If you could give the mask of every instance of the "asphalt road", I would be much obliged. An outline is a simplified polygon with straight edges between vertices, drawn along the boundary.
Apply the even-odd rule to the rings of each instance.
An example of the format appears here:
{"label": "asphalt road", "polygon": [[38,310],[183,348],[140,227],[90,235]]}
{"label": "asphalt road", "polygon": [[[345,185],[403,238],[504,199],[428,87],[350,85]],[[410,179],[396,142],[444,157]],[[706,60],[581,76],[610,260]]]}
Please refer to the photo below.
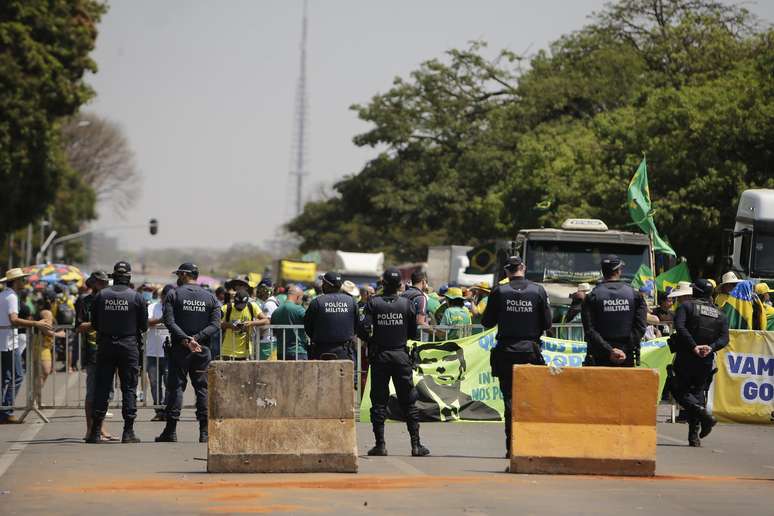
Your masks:
{"label": "asphalt road", "polygon": [[[492,423],[423,424],[423,440],[433,453],[432,457],[410,458],[408,436],[402,424],[389,424],[387,431],[389,457],[369,458],[364,453],[373,442],[368,424],[359,424],[359,474],[259,475],[212,475],[206,473],[206,446],[195,442],[197,427],[190,411],[178,429],[181,442],[173,444],[152,443],[164,424],[148,422],[154,412],[142,409],[136,427],[143,443],[134,445],[111,444],[87,445],[81,441],[86,427],[81,410],[61,409],[53,412],[50,424],[38,423],[33,415],[26,424],[0,426],[0,514],[212,514],[267,513],[516,514],[741,514],[774,514],[774,427],[719,425],[700,450],[687,447],[685,425],[660,423],[656,478],[632,478],[519,475],[505,473],[502,425]],[[121,435],[120,411],[108,424],[109,431]]]}

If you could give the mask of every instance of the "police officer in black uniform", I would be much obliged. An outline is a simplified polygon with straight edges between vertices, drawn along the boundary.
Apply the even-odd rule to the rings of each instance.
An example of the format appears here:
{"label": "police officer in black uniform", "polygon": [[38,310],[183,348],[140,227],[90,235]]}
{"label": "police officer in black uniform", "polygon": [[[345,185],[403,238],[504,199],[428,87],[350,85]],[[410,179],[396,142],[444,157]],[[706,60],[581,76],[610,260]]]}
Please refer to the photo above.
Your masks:
{"label": "police officer in black uniform", "polygon": [[170,362],[167,383],[168,394],[166,412],[167,416],[166,425],[162,433],[156,438],[156,442],[177,442],[176,430],[182,406],[183,394],[189,376],[196,395],[196,416],[199,423],[199,442],[208,442],[208,385],[207,370],[211,357],[210,345],[220,330],[221,311],[219,302],[214,295],[197,284],[199,272],[198,267],[191,263],[184,263],[174,272],[178,277],[178,288],[168,294],[165,300],[163,310],[163,321],[170,333],[171,347],[169,353]]}
{"label": "police officer in black uniform", "polygon": [[97,330],[97,340],[96,389],[93,414],[93,422],[86,440],[89,443],[99,443],[102,435],[101,428],[106,414],[115,371],[118,370],[122,394],[122,414],[124,421],[122,443],[136,443],[141,441],[134,434],[133,426],[136,415],[136,391],[139,377],[142,334],[148,327],[148,316],[145,302],[140,294],[129,287],[131,276],[131,267],[129,263],[121,261],[115,264],[112,276],[113,285],[98,292],[92,302],[92,326]]}
{"label": "police officer in black uniform", "polygon": [[526,269],[521,257],[513,256],[506,261],[505,269],[509,282],[498,286],[491,291],[481,322],[485,328],[498,327],[497,342],[490,355],[490,362],[493,376],[498,378],[503,397],[505,410],[506,456],[510,455],[512,384],[513,364],[522,364],[545,365],[540,346],[540,336],[551,327],[552,316],[546,292],[543,287],[525,278]]}
{"label": "police officer in black uniform", "polygon": [[407,340],[418,338],[416,315],[409,300],[398,295],[401,284],[401,275],[397,268],[389,268],[383,272],[383,294],[372,297],[364,307],[363,316],[358,329],[359,336],[368,343],[368,354],[371,371],[371,417],[375,440],[375,445],[367,454],[373,456],[386,456],[387,452],[384,434],[384,428],[389,398],[389,383],[392,379],[399,405],[406,418],[407,428],[410,435],[412,456],[426,456],[431,452],[421,444],[419,432],[419,414],[415,405],[417,394],[413,382],[413,361],[407,350]]}
{"label": "police officer in black uniform", "polygon": [[677,309],[674,319],[675,334],[670,338],[670,347],[676,354],[673,366],[672,390],[676,400],[688,411],[689,433],[689,445],[693,447],[701,446],[700,438],[706,437],[717,422],[706,410],[706,393],[712,380],[714,353],[726,346],[729,341],[728,321],[726,315],[715,307],[711,299],[713,288],[707,279],[697,279],[693,286],[694,299],[682,302]]}
{"label": "police officer in black uniform", "polygon": [[583,304],[581,314],[587,346],[587,354],[583,365],[588,366],[633,367],[639,364],[640,343],[646,329],[647,307],[644,298],[628,284],[621,281],[621,274],[625,263],[616,255],[608,255],[601,262],[601,268],[604,279],[588,294]]}
{"label": "police officer in black uniform", "polygon": [[331,271],[325,274],[322,279],[322,295],[312,300],[304,315],[304,328],[311,341],[311,360],[345,359],[354,360],[353,345],[359,317],[357,305],[353,297],[348,294],[341,292],[342,279],[339,273]]}

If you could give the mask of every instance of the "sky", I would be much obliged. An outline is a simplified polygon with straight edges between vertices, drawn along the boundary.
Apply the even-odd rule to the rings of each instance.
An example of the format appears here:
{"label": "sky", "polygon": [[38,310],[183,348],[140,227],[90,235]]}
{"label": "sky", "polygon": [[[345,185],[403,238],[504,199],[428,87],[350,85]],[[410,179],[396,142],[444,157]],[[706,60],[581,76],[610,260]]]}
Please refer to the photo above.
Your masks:
{"label": "sky", "polygon": [[[105,204],[99,207],[100,217],[91,227],[104,228],[119,225],[143,225],[152,217],[159,220],[159,234],[151,237],[146,229],[109,231],[123,249],[182,247],[228,248],[236,242],[268,246],[279,228],[293,213],[288,175],[291,165],[295,91],[299,73],[302,0],[112,0],[101,23],[94,56],[100,70],[87,79],[97,97],[83,108],[120,124],[133,150],[142,181],[142,192],[134,207],[120,215]],[[486,40],[492,54],[504,48],[521,54],[535,52],[564,34],[583,27],[592,12],[602,9],[605,0],[393,0],[386,2],[359,0],[310,0],[308,36],[308,159],[305,198],[345,176],[357,173],[379,150],[354,146],[352,137],[369,129],[349,108],[389,89],[395,76],[406,76],[425,60],[442,57],[445,50],[464,47],[472,40]],[[774,2],[746,3],[747,8],[766,20],[774,20]]]}

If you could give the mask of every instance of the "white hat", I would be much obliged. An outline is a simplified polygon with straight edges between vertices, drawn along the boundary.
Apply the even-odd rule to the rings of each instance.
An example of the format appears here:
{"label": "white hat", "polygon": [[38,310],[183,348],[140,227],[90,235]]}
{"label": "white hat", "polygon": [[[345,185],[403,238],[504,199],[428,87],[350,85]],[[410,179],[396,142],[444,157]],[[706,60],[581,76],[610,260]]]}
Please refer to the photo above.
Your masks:
{"label": "white hat", "polygon": [[667,297],[672,298],[684,296],[689,295],[693,295],[693,289],[690,282],[684,281],[680,281],[677,288],[672,290]]}
{"label": "white hat", "polygon": [[742,281],[738,278],[734,272],[730,271],[722,275],[720,287],[727,284],[736,284]]}
{"label": "white hat", "polygon": [[22,269],[18,268],[12,268],[7,271],[6,276],[0,279],[0,283],[11,282],[17,279],[29,276],[32,274],[30,273],[24,273]]}
{"label": "white hat", "polygon": [[342,284],[341,291],[350,295],[353,297],[358,297],[360,294],[360,292],[356,285],[350,280],[345,280]]}
{"label": "white hat", "polygon": [[585,292],[587,293],[591,291],[591,287],[589,283],[584,282],[577,285],[577,292]]}

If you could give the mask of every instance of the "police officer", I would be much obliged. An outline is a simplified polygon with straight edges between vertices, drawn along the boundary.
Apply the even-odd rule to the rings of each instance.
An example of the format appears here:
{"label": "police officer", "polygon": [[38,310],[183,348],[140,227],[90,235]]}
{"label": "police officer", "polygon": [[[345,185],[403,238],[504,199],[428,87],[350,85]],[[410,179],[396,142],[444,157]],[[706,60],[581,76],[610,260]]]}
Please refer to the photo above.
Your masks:
{"label": "police officer", "polygon": [[124,424],[122,443],[136,443],[141,441],[134,434],[133,426],[136,415],[136,393],[140,368],[140,346],[142,335],[148,329],[148,316],[145,303],[141,295],[129,287],[131,276],[131,267],[129,263],[121,261],[116,263],[112,275],[113,285],[96,293],[92,302],[92,325],[97,331],[96,387],[92,422],[86,441],[90,443],[100,443],[102,432],[101,428],[106,414],[115,371],[118,370],[122,394],[122,413]]}
{"label": "police officer", "polygon": [[545,365],[540,346],[540,336],[551,327],[552,317],[547,295],[543,287],[525,278],[526,269],[521,257],[513,256],[506,261],[505,269],[509,282],[493,288],[481,321],[485,328],[498,327],[497,342],[490,355],[490,362],[493,376],[498,378],[503,397],[505,413],[506,457],[510,456],[512,386],[512,372],[514,364]]}
{"label": "police officer", "polygon": [[585,366],[633,367],[639,363],[640,343],[646,329],[647,306],[642,296],[629,285],[621,281],[621,274],[625,263],[616,255],[608,255],[601,262],[601,268],[604,279],[587,296],[582,307],[582,319],[587,346],[587,354],[584,362]]}
{"label": "police officer", "polygon": [[322,295],[312,300],[304,316],[304,328],[312,343],[311,350],[311,360],[344,359],[354,360],[353,343],[359,317],[357,304],[352,296],[341,291],[342,279],[339,273],[329,271],[322,278]]}
{"label": "police officer", "polygon": [[689,433],[689,445],[693,447],[701,446],[700,438],[706,437],[717,422],[706,410],[706,393],[712,380],[714,353],[726,346],[729,341],[729,327],[726,315],[714,306],[711,299],[713,288],[707,279],[697,279],[693,286],[694,299],[683,301],[677,309],[674,319],[675,334],[670,339],[670,346],[676,354],[673,366],[672,390],[676,400],[688,411]]}
{"label": "police officer", "polygon": [[199,272],[198,267],[192,263],[184,263],[174,272],[178,277],[177,283],[178,288],[168,294],[164,302],[163,315],[164,324],[170,333],[171,347],[169,353],[169,367],[167,383],[168,394],[166,412],[167,416],[166,425],[162,433],[156,438],[156,442],[177,442],[176,429],[182,407],[183,395],[189,376],[196,395],[196,416],[199,423],[199,442],[208,442],[208,387],[207,368],[211,359],[210,345],[220,330],[220,305],[214,295],[197,284]]}
{"label": "police officer", "polygon": [[416,315],[409,300],[397,294],[401,285],[401,273],[395,268],[389,268],[383,272],[383,294],[372,297],[365,306],[358,332],[362,339],[368,342],[368,354],[371,371],[371,417],[375,440],[375,445],[367,454],[371,456],[387,456],[387,452],[384,435],[384,426],[387,415],[387,408],[389,397],[389,383],[391,378],[395,388],[398,402],[406,418],[407,428],[410,435],[412,456],[426,456],[431,452],[421,444],[419,433],[419,414],[415,404],[418,395],[412,381],[413,371],[413,363],[407,349],[407,339],[417,339],[417,328]]}

